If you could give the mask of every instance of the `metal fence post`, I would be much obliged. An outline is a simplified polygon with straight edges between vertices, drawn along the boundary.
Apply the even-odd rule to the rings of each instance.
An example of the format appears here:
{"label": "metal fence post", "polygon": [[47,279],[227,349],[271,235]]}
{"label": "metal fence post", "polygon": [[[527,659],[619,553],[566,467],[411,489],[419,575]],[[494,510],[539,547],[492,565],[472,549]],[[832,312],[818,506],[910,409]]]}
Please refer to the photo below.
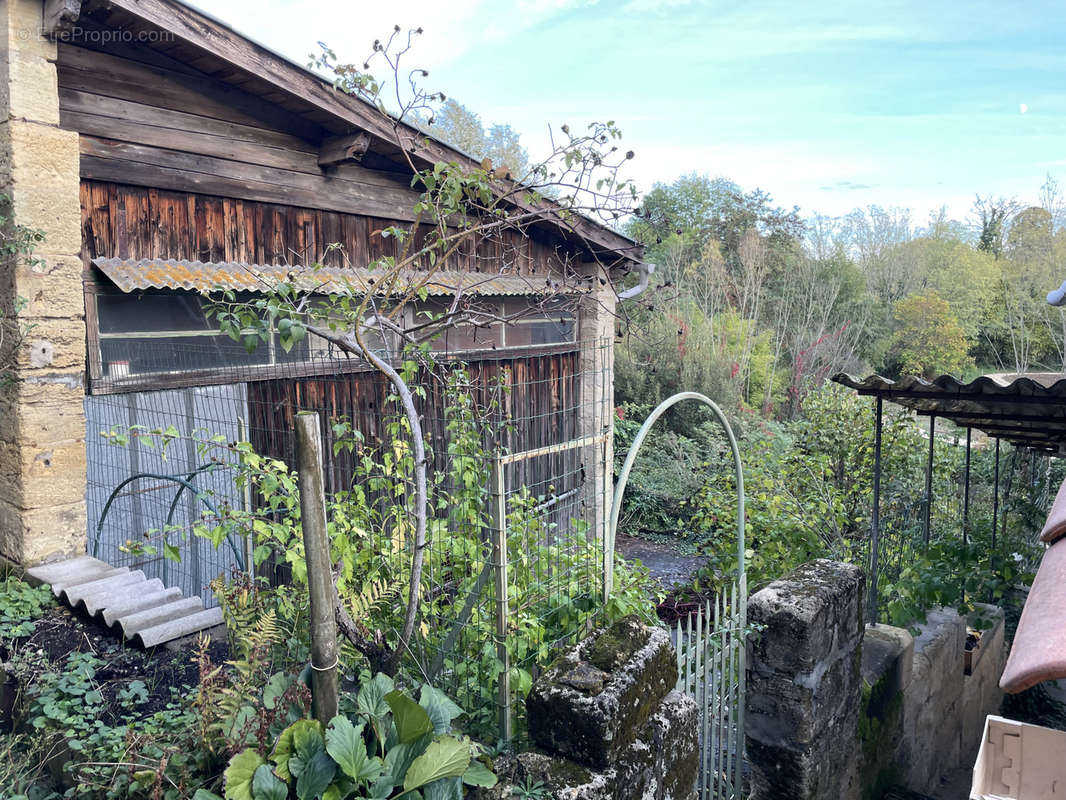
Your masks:
{"label": "metal fence post", "polygon": [[871,525],[870,582],[869,581],[868,613],[869,621],[878,623],[878,584],[880,521],[881,448],[882,444],[882,429],[883,413],[882,398],[879,394],[876,398],[874,442],[874,465]]}
{"label": "metal fence post", "polygon": [[931,523],[931,509],[933,500],[932,491],[932,478],[934,454],[935,426],[936,417],[935,414],[929,416],[929,439],[925,478],[925,508],[923,532],[924,543],[927,547],[930,543]]}
{"label": "metal fence post", "polygon": [[502,741],[509,742],[512,738],[512,719],[510,677],[510,663],[507,638],[509,610],[508,591],[508,569],[506,505],[504,465],[500,456],[496,455],[493,459],[491,474],[491,503],[493,522],[493,560],[495,573],[497,657],[501,665],[498,687],[499,721]]}

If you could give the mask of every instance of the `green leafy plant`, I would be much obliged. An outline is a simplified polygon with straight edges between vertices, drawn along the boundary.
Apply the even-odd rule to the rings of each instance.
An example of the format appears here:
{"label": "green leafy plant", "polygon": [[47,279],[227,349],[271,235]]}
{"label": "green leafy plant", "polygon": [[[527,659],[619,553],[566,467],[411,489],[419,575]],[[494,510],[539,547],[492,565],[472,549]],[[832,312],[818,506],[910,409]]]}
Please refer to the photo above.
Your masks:
{"label": "green leafy plant", "polygon": [[[446,378],[447,465],[432,480],[433,516],[429,524],[431,547],[425,548],[420,622],[403,662],[415,673],[448,688],[472,712],[463,722],[471,734],[488,733],[494,725],[496,684],[504,668],[496,652],[495,617],[490,613],[472,613],[492,602],[493,581],[488,488],[493,444],[507,425],[495,414],[499,399],[478,405],[465,367],[452,364]],[[326,498],[331,551],[341,626],[349,645],[342,649],[342,662],[352,673],[365,663],[372,672],[387,670],[391,648],[385,644],[402,634],[411,572],[410,550],[415,544],[408,504],[414,465],[403,416],[385,414],[379,441],[367,444],[346,419],[332,420],[333,456],[349,459],[353,475],[350,487]],[[529,690],[538,670],[550,661],[555,647],[574,641],[585,629],[635,612],[652,622],[654,585],[645,571],[617,560],[614,592],[605,606],[602,599],[602,544],[588,535],[587,523],[575,519],[561,525],[552,494],[536,495],[521,487],[506,497],[509,623],[506,643],[511,660],[510,682],[519,699]],[[245,442],[228,442],[201,432],[192,436],[202,459],[216,458],[233,466],[237,486],[251,488],[257,509],[222,508],[220,516],[203,519],[196,532],[218,546],[231,537],[253,536],[256,566],[269,562],[286,567],[292,579],[288,585],[273,589],[236,580],[229,589],[215,585],[231,631],[243,636],[270,609],[289,646],[306,643],[306,576],[296,475],[282,462],[259,455]],[[174,438],[173,432],[136,429],[110,432],[109,438],[118,445],[137,446],[146,441],[163,451]],[[236,697],[255,698],[270,673],[259,673]],[[244,725],[259,716],[247,708]],[[490,387],[490,394],[500,399],[504,389]]]}
{"label": "green leafy plant", "polygon": [[20,769],[20,780],[0,784],[33,800],[67,797],[115,800],[134,796],[165,800],[183,800],[195,787],[212,785],[220,767],[202,744],[193,698],[174,687],[165,708],[147,714],[144,708],[150,690],[142,679],[116,683],[99,677],[109,664],[91,652],[74,652],[59,665],[51,664],[39,650],[19,651],[10,663],[15,675],[25,688],[17,703],[16,727],[27,732],[7,739],[8,757],[14,764],[30,765]]}
{"label": "green leafy plant", "polygon": [[28,636],[33,633],[36,627],[35,623],[47,610],[56,604],[48,585],[34,587],[14,575],[7,575],[0,583],[0,640],[15,639]]}
{"label": "green leafy plant", "polygon": [[511,797],[515,800],[547,800],[551,795],[549,787],[541,781],[534,781],[531,777],[527,776],[521,784],[514,785],[511,790]]}
{"label": "green leafy plant", "polygon": [[[5,270],[12,271],[17,265],[34,266],[44,262],[33,254],[45,238],[44,232],[15,222],[9,195],[0,195],[0,258]],[[26,339],[37,326],[33,323],[20,321],[19,317],[29,304],[27,298],[15,295],[0,305],[0,389],[13,381],[13,369],[18,359],[18,353]]]}
{"label": "green leafy plant", "polygon": [[[469,739],[451,732],[452,721],[463,713],[449,698],[427,684],[422,685],[418,702],[394,685],[390,677],[380,673],[362,683],[356,696],[355,711],[351,716],[337,715],[325,728],[316,720],[302,719],[283,730],[268,754],[249,748],[234,755],[225,772],[225,800],[311,800],[321,797],[333,800],[403,798],[423,800],[461,800],[463,785],[492,787],[497,782],[481,747]],[[219,796],[200,790],[193,800],[210,800]]]}

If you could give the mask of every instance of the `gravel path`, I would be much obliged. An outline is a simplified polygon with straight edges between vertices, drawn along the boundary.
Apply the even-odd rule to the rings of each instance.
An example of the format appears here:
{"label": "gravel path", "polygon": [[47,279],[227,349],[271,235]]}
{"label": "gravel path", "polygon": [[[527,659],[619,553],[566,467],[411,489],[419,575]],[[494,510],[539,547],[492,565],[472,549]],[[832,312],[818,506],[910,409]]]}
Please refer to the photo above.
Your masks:
{"label": "gravel path", "polygon": [[688,583],[697,569],[706,561],[703,557],[681,554],[668,545],[618,533],[616,537],[616,549],[628,561],[639,560],[664,589],[670,589],[679,584]]}

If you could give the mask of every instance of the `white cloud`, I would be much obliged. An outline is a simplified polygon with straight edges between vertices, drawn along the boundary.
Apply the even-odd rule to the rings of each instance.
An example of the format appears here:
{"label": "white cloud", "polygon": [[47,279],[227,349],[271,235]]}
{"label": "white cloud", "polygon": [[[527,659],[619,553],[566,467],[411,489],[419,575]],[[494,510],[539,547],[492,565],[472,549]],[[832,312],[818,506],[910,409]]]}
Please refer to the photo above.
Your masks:
{"label": "white cloud", "polygon": [[596,0],[522,0],[513,4],[499,4],[484,0],[399,0],[389,3],[343,2],[322,3],[306,0],[197,0],[199,6],[246,35],[302,64],[321,41],[331,47],[342,61],[360,62],[370,54],[373,40],[387,38],[398,24],[405,31],[420,27],[424,30],[411,54],[411,64],[431,70],[462,60],[467,53],[488,42],[504,41],[519,36],[523,30],[570,9],[595,4]]}

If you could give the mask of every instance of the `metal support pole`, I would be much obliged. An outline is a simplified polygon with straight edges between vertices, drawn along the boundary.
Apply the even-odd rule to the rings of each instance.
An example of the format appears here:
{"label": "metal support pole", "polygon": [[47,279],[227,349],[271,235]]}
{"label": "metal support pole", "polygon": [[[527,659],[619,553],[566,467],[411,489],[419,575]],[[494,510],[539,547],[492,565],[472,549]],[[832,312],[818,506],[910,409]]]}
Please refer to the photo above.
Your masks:
{"label": "metal support pole", "polygon": [[873,505],[871,517],[871,540],[870,573],[868,604],[869,608],[868,612],[870,621],[876,623],[878,619],[878,568],[879,548],[881,461],[882,429],[883,412],[882,399],[879,395],[876,399],[875,424],[874,462],[873,491]]}
{"label": "metal support pole", "polygon": [[929,422],[929,435],[928,452],[925,479],[925,511],[923,535],[925,545],[928,546],[930,538],[932,495],[932,472],[934,455],[935,415],[930,415]]}
{"label": "metal support pole", "polygon": [[501,665],[498,683],[499,718],[501,739],[506,743],[513,739],[510,678],[510,664],[507,640],[509,610],[508,593],[508,558],[506,528],[506,503],[504,473],[504,464],[498,455],[494,459],[491,473],[492,497],[491,505],[493,521],[493,558],[495,574],[496,614],[496,641],[497,657]]}
{"label": "metal support pole", "polygon": [[965,472],[964,486],[963,535],[963,543],[968,544],[968,526],[970,503],[970,478],[971,456],[971,441],[972,429],[967,426],[966,441]]}
{"label": "metal support pole", "polygon": [[302,525],[310,603],[311,663],[311,683],[313,715],[325,727],[338,714],[338,649],[333,600],[333,590],[322,465],[322,446],[318,413],[300,412],[295,419]]}
{"label": "metal support pole", "polygon": [[993,551],[996,546],[996,535],[998,526],[999,504],[999,484],[1000,462],[1000,440],[997,437],[995,447],[994,474],[994,493],[992,534],[991,544]]}

